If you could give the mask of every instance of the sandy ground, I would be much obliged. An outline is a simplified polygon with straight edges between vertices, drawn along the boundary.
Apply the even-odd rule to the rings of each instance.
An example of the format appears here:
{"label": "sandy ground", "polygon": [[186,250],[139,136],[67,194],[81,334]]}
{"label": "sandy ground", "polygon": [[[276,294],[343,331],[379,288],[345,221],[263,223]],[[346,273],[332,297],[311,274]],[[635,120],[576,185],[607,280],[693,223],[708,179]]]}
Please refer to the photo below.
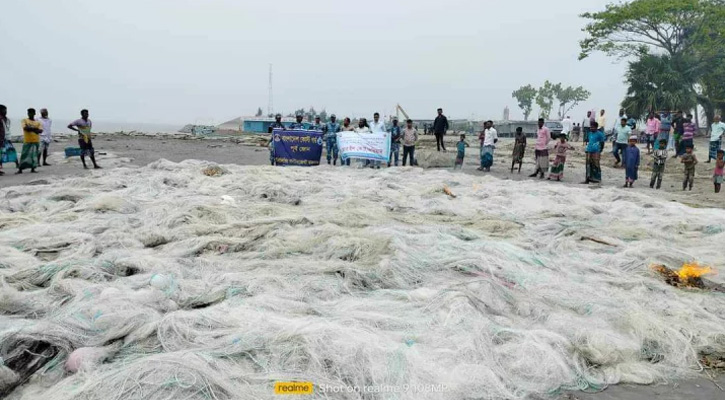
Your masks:
{"label": "sandy ground", "polygon": [[[215,140],[185,140],[170,138],[135,137],[122,135],[103,135],[94,140],[99,165],[108,167],[104,160],[111,156],[125,158],[133,165],[142,166],[161,158],[177,162],[187,159],[201,159],[216,162],[220,164],[231,163],[242,165],[263,165],[268,163],[268,153],[266,147],[257,145],[264,142],[263,136],[249,136]],[[654,196],[696,207],[725,207],[725,192],[715,195],[712,180],[713,164],[707,164],[707,141],[703,137],[696,141],[696,154],[699,160],[693,192],[682,192],[682,166],[677,159],[668,159],[662,190],[657,191],[649,188],[651,158],[647,156],[645,148],[640,145],[642,160],[639,179],[631,190],[650,193]],[[475,138],[469,138],[468,142],[473,146],[467,150],[463,173],[483,175],[488,174],[501,179],[526,180],[534,170],[533,155],[533,140],[529,141],[525,162],[520,173],[510,171],[513,142],[509,139],[502,139],[496,151],[492,171],[488,173],[477,172],[479,150]],[[59,139],[53,146],[53,153],[49,160],[52,166],[40,168],[38,174],[31,174],[27,171],[21,175],[14,175],[14,166],[5,166],[6,175],[0,178],[0,187],[29,183],[37,179],[93,173],[92,171],[84,171],[78,158],[65,159],[62,151],[67,146],[74,145],[70,139]],[[422,136],[416,154],[422,166],[452,168],[454,163],[456,138],[450,135],[446,137],[448,153],[435,153],[435,139],[431,136]],[[568,157],[562,182],[552,182],[553,185],[579,185],[585,174],[585,156],[583,143],[571,143],[575,148]],[[610,168],[615,163],[608,143],[601,161],[604,186],[623,186],[625,178],[625,170]],[[595,190],[598,185],[583,186]],[[21,145],[17,145],[18,153]]]}
{"label": "sandy ground", "polygon": [[[131,165],[142,166],[161,158],[177,162],[187,159],[204,159],[222,164],[263,165],[268,163],[268,148],[258,145],[264,142],[263,137],[253,137],[210,140],[186,140],[171,138],[134,137],[122,135],[102,135],[94,140],[99,164],[105,168],[113,168],[120,165]],[[682,167],[676,159],[668,160],[667,171],[662,190],[656,191],[649,188],[650,160],[642,146],[642,165],[640,169],[640,178],[633,189],[620,189],[639,191],[694,207],[725,207],[725,193],[714,194],[712,182],[712,170],[715,165],[703,163],[707,160],[707,142],[700,138],[696,143],[699,162],[694,191],[682,192]],[[657,386],[618,385],[596,394],[574,393],[562,394],[557,398],[564,399],[594,400],[695,399],[724,399],[725,393],[720,387],[725,387],[725,376],[720,375],[713,380],[703,374],[702,379]],[[63,148],[74,144],[72,139],[58,139],[53,145],[52,154],[49,160],[52,166],[39,168],[37,175],[27,172],[16,176],[14,166],[5,165],[5,176],[0,176],[0,187],[31,184],[43,184],[47,181],[86,174],[100,175],[103,171],[83,170],[79,158],[66,159],[63,154]],[[495,164],[490,175],[503,179],[526,180],[533,169],[533,140],[529,142],[525,163],[520,174],[509,172],[513,145],[511,139],[501,139],[495,155]],[[455,152],[456,137],[448,136],[446,140],[449,153],[434,152],[435,142],[431,136],[421,138],[417,151],[421,165],[452,168]],[[572,143],[576,148],[568,158],[565,171],[565,179],[561,182],[551,182],[551,185],[574,185],[596,191],[596,186],[579,185],[584,178],[584,152],[582,143]],[[604,186],[622,186],[624,182],[624,170],[611,168],[614,162],[609,143],[602,158]],[[478,150],[475,138],[468,138],[473,147],[468,149],[463,173],[484,175],[476,170],[478,163]]]}

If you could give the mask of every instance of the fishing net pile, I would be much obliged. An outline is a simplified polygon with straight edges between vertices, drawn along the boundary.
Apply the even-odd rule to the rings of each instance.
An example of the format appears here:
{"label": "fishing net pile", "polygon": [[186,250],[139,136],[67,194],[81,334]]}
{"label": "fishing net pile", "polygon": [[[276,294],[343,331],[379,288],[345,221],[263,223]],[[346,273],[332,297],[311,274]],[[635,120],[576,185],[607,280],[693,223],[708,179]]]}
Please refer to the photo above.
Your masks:
{"label": "fishing net pile", "polygon": [[[311,169],[219,166],[200,161],[170,162],[162,160],[142,168],[106,170],[97,176],[0,189],[0,396],[12,399],[272,399],[275,381],[311,381],[319,388],[311,398],[360,399],[394,398],[407,399],[519,398],[569,389],[596,390],[621,382],[648,383],[690,377],[702,370],[701,353],[725,352],[725,297],[716,293],[667,286],[648,266],[653,263],[677,266],[692,260],[715,266],[725,265],[725,216],[721,210],[691,208],[626,190],[608,188],[593,190],[536,182],[518,182],[418,169],[363,170],[325,167]],[[348,388],[444,386],[445,391],[402,391],[394,395],[356,392],[322,393],[319,386]]]}

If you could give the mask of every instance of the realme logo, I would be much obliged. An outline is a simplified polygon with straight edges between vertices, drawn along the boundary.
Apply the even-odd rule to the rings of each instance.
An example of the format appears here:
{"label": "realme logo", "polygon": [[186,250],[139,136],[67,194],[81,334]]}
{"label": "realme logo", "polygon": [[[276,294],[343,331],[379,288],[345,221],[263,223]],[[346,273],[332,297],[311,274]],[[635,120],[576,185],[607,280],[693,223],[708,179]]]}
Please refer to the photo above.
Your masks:
{"label": "realme logo", "polygon": [[275,382],[274,393],[277,394],[281,394],[300,395],[313,394],[313,390],[314,386],[312,382]]}

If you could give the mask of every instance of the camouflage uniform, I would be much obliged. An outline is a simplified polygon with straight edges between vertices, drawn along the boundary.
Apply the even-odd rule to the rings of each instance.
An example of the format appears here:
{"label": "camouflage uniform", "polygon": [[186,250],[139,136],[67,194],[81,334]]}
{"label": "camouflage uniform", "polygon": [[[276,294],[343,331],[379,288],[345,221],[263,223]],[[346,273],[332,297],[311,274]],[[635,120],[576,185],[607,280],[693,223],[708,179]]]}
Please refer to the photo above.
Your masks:
{"label": "camouflage uniform", "polygon": [[[271,165],[275,166],[275,159],[274,140],[274,136],[270,134],[270,139],[268,145],[270,156],[270,161]],[[272,134],[274,129],[280,129],[284,130],[285,129],[284,125],[280,122],[273,122],[268,129],[268,133]]]}
{"label": "camouflage uniform", "polygon": [[391,134],[391,145],[390,158],[388,164],[389,168],[394,158],[394,165],[398,167],[399,159],[400,145],[400,141],[402,136],[401,131],[401,126],[392,126],[389,130]]}
{"label": "camouflage uniform", "polygon": [[323,137],[326,143],[327,159],[329,165],[332,159],[334,159],[334,164],[335,166],[339,155],[339,149],[337,145],[337,133],[341,131],[341,127],[340,123],[327,122],[326,127],[325,134]]}

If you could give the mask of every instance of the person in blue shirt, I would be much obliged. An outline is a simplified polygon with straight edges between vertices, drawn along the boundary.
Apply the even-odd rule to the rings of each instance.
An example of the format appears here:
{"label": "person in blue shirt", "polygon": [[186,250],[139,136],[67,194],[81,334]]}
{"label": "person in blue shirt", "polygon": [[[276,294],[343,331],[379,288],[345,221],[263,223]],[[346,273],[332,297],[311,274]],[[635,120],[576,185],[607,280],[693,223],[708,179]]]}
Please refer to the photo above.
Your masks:
{"label": "person in blue shirt", "polygon": [[457,154],[454,169],[462,169],[464,161],[465,155],[465,148],[471,146],[466,142],[466,138],[465,134],[460,134],[460,140],[457,144]]}
{"label": "person in blue shirt", "polygon": [[633,183],[638,179],[638,170],[640,163],[640,151],[637,146],[638,138],[635,134],[629,138],[628,146],[625,150],[624,155],[624,163],[626,170],[626,180],[624,186],[625,187],[633,188]]}
{"label": "person in blue shirt", "polygon": [[600,162],[601,154],[606,138],[604,132],[599,129],[598,123],[592,121],[591,126],[591,130],[589,136],[589,141],[586,148],[586,178],[583,184],[596,183],[601,183],[601,173]]}
{"label": "person in blue shirt", "polygon": [[314,124],[310,127],[310,130],[316,131],[325,133],[324,132],[326,127],[326,124],[321,123],[321,117],[319,116],[315,116],[314,120]]}
{"label": "person in blue shirt", "polygon": [[336,165],[338,159],[339,153],[339,149],[337,143],[337,135],[341,130],[341,126],[336,120],[336,115],[332,114],[330,118],[330,122],[326,123],[324,139],[326,144],[327,158],[328,165],[330,164],[332,159],[332,165]]}
{"label": "person in blue shirt", "polygon": [[390,167],[394,158],[394,165],[397,167],[399,163],[401,136],[401,129],[399,125],[398,118],[394,116],[392,123],[392,125],[388,131],[391,135],[391,149],[388,167]]}
{"label": "person in blue shirt", "polygon": [[273,131],[276,129],[284,131],[285,127],[281,121],[282,117],[279,113],[275,117],[275,121],[269,126],[268,131],[270,134],[270,138],[268,144],[269,151],[270,155],[270,162],[272,166],[276,165],[275,160],[274,138]]}
{"label": "person in blue shirt", "polygon": [[669,111],[664,111],[660,117],[660,130],[657,137],[657,141],[655,143],[655,150],[660,149],[659,145],[662,140],[666,140],[664,141],[668,143],[669,139],[670,132],[672,125],[672,118]]}
{"label": "person in blue shirt", "polygon": [[303,121],[303,115],[298,113],[296,116],[296,122],[292,123],[289,128],[291,130],[302,130],[306,129],[304,124]]}

